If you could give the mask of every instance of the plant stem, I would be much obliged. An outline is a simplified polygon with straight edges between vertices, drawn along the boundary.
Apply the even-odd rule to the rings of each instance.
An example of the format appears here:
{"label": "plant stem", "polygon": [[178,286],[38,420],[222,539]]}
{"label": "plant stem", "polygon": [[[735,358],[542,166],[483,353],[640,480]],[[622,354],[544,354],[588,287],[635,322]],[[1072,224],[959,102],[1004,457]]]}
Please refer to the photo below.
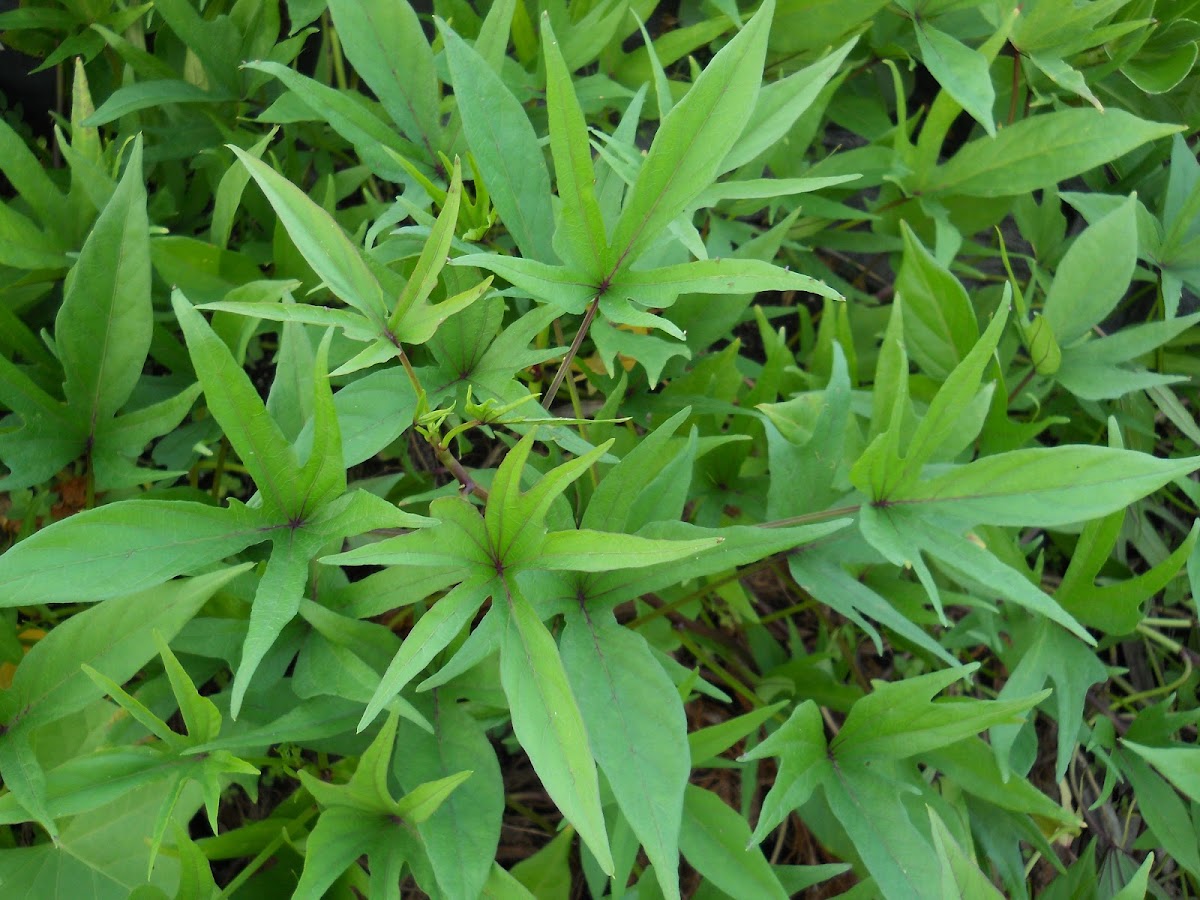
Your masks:
{"label": "plant stem", "polygon": [[756,527],[769,528],[776,528],[789,527],[814,523],[856,514],[860,511],[862,505],[852,505],[813,513],[805,514],[765,523],[761,523]]}
{"label": "plant stem", "polygon": [[[438,459],[455,478],[466,491],[486,502],[489,495],[487,491],[477,483],[450,449],[427,435],[426,440]],[[396,352],[418,397],[425,393],[407,355],[398,341],[394,341]]]}
{"label": "plant stem", "polygon": [[579,329],[569,349],[553,379],[542,401],[543,409],[549,410],[557,393],[570,369],[581,345],[597,313],[601,295],[596,295],[589,305]]}

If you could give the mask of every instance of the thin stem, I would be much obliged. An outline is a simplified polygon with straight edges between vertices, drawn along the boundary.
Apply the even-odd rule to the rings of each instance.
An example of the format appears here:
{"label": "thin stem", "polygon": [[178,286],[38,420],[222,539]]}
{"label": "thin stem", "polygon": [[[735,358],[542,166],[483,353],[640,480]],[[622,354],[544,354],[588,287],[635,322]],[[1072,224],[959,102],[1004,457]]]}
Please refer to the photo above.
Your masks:
{"label": "thin stem", "polygon": [[1012,82],[1011,87],[1010,104],[1007,123],[1012,126],[1016,118],[1018,98],[1020,91],[1021,56],[1014,46]]}
{"label": "thin stem", "polygon": [[756,709],[764,705],[763,701],[751,689],[719,663],[708,653],[686,632],[676,629],[676,635],[682,644],[697,661],[711,670],[728,687],[741,696]]}
{"label": "thin stem", "polygon": [[89,439],[85,463],[86,468],[85,475],[85,509],[93,509],[95,505],[95,475],[93,455],[93,448],[91,440]]}
{"label": "thin stem", "polygon": [[433,449],[438,459],[454,476],[463,489],[486,502],[489,496],[487,490],[480,486],[449,449],[431,440],[430,445]]}
{"label": "thin stem", "polygon": [[765,523],[761,523],[756,527],[769,528],[783,528],[820,522],[845,516],[857,514],[861,509],[861,505],[852,505],[813,513],[805,514]]}
{"label": "thin stem", "polygon": [[221,892],[217,897],[222,898],[230,897],[242,887],[276,852],[285,843],[291,840],[290,829],[301,827],[318,813],[318,808],[314,805],[290,822],[280,827],[279,834],[265,845],[262,849]]}
{"label": "thin stem", "polygon": [[1032,366],[1021,381],[1010,393],[1007,400],[1007,404],[1011,406],[1015,399],[1032,380],[1036,372],[1036,368]]}
{"label": "thin stem", "polygon": [[579,329],[569,349],[553,379],[542,401],[543,409],[549,410],[557,393],[569,371],[587,333],[597,313],[601,295],[597,294],[589,305]]}
{"label": "thin stem", "polygon": [[223,494],[221,487],[229,447],[227,439],[223,436],[220,442],[218,449],[217,457],[213,467],[211,494],[214,500],[221,502]]}
{"label": "thin stem", "polygon": [[[453,454],[450,449],[426,434],[426,440],[438,459],[460,484],[464,490],[486,502],[489,495],[487,491],[477,483],[463,465]],[[396,352],[418,397],[424,395],[424,390],[411,363],[399,342],[395,341]]]}

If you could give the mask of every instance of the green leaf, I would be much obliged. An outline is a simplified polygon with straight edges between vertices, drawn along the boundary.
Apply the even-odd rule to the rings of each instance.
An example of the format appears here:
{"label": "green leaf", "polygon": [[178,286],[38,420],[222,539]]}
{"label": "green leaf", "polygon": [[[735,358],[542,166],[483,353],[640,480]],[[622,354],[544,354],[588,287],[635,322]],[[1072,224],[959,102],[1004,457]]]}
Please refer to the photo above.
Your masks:
{"label": "green leaf", "polygon": [[905,781],[886,775],[887,766],[878,771],[874,767],[854,766],[843,768],[835,767],[835,776],[824,781],[823,790],[828,804],[876,884],[876,890],[888,900],[923,900],[929,896],[930,887],[940,882],[935,850],[923,831],[911,818],[904,802],[904,794],[915,794],[917,790]]}
{"label": "green leaf", "polygon": [[[762,86],[758,94],[753,111],[741,134],[718,168],[718,173],[728,172],[750,162],[785,138],[798,118],[809,109],[825,87],[836,74],[857,42],[855,37],[816,62],[785,77]],[[779,34],[779,23],[787,9],[779,9],[774,36]]]}
{"label": "green leaf", "polygon": [[504,802],[503,782],[496,754],[480,724],[456,702],[436,691],[427,698],[414,701],[435,727],[432,735],[409,722],[401,721],[397,744],[405,749],[393,758],[393,772],[405,790],[469,769],[474,774],[456,789],[428,819],[416,824],[439,886],[451,900],[471,900],[481,895],[499,842]]}
{"label": "green leaf", "polygon": [[462,191],[461,166],[456,158],[442,209],[437,218],[415,266],[398,299],[388,319],[389,329],[396,329],[413,308],[423,306],[437,283],[438,276],[444,267],[452,242],[457,221]]}
{"label": "green leaf", "polygon": [[1104,107],[1092,92],[1083,73],[1073,68],[1062,59],[1051,55],[1032,53],[1023,56],[1053,82],[1088,101],[1099,111],[1104,113]]}
{"label": "green leaf", "polygon": [[387,310],[382,288],[356,248],[329,214],[311,200],[293,184],[265,164],[239,148],[229,145],[248,170],[270,202],[297,248],[314,271],[327,283],[334,294],[379,326],[386,320]]}
{"label": "green leaf", "polygon": [[1003,896],[994,886],[969,853],[961,847],[943,821],[932,808],[927,806],[933,841],[941,868],[941,896],[949,900],[965,897],[1002,900]]}
{"label": "green leaf", "polygon": [[993,197],[1015,196],[1050,186],[1117,158],[1146,143],[1179,132],[1182,126],[1150,122],[1119,109],[1110,109],[1102,113],[1090,108],[1061,110],[1024,119],[1001,130],[995,138],[985,138],[970,142],[930,175],[927,183],[920,185],[923,194]]}
{"label": "green leaf", "polygon": [[868,760],[903,759],[973,736],[995,724],[1016,718],[1049,695],[1048,691],[1016,699],[1000,701],[959,700],[931,703],[933,695],[976,671],[980,664],[972,664],[906,679],[898,683],[873,682],[874,691],[855,703],[838,735],[830,742],[830,751],[840,766]]}
{"label": "green leaf", "polygon": [[1121,744],[1129,748],[1152,765],[1183,794],[1194,801],[1200,802],[1200,748],[1192,746],[1153,747],[1122,739]]}
{"label": "green leaf", "polygon": [[84,511],[44,528],[0,556],[0,607],[27,606],[43,603],[92,602],[150,588],[186,572],[214,562],[264,540],[259,517],[244,507],[221,508],[175,500],[130,500]]}
{"label": "green leaf", "polygon": [[[1092,685],[1104,682],[1108,677],[1108,670],[1096,657],[1093,650],[1044,620],[1031,623],[1013,636],[1021,651],[997,699],[1008,702],[1026,697],[1042,689],[1048,679],[1053,682],[1058,735],[1056,778],[1062,779],[1076,749],[1077,724],[1082,720],[1087,692]],[[1022,728],[1029,726],[1000,724],[991,728],[991,743],[1003,769],[1007,771],[1012,746]]]}
{"label": "green leaf", "polygon": [[293,449],[271,417],[246,373],[234,358],[226,345],[177,289],[172,296],[172,304],[185,336],[193,363],[204,390],[207,405],[264,496],[270,513],[288,518],[301,516],[306,498],[299,492],[295,478],[301,467]]}
{"label": "green leaf", "polygon": [[140,378],[151,340],[150,261],[146,196],[142,171],[142,141],[136,138],[124,175],[92,229],[65,283],[63,302],[55,322],[55,338],[65,374],[64,394],[73,413],[88,424],[87,434],[95,435],[98,421],[110,419],[129,398]]}
{"label": "green leaf", "polygon": [[1195,523],[1186,538],[1171,554],[1147,571],[1123,581],[1096,586],[1093,581],[1114,549],[1124,521],[1124,510],[1120,510],[1107,517],[1089,522],[1084,528],[1055,598],[1067,612],[1083,623],[1115,635],[1132,634],[1142,617],[1142,605],[1175,578],[1186,563],[1200,536],[1200,522]]}
{"label": "green leaf", "polygon": [[229,15],[204,16],[186,0],[156,0],[156,10],[163,18],[169,27],[201,62],[209,79],[232,93],[237,90],[239,53],[242,45],[241,35],[233,16]]}
{"label": "green leaf", "polygon": [[[370,108],[366,100],[360,95],[336,89],[277,62],[258,61],[246,63],[244,67],[264,72],[278,79],[292,91],[259,117],[260,121],[287,124],[296,120],[318,119],[326,121],[340,135],[353,144],[361,159],[380,177],[400,183],[406,182],[410,176],[401,160],[422,157],[422,149],[403,138]],[[271,115],[282,104],[290,110],[282,115]]]}
{"label": "green leaf", "polygon": [[715,794],[694,785],[687,785],[680,840],[682,852],[692,866],[704,877],[727,895],[748,900],[786,900],[787,894],[762,853],[756,847],[746,848],[750,841],[749,827],[740,815]]}
{"label": "green leaf", "polygon": [[[154,643],[163,664],[184,721],[188,736],[192,743],[201,743],[215,739],[220,731],[222,718],[214,703],[200,694],[191,678],[170,649],[168,644],[160,632],[154,631]],[[210,811],[215,814],[215,809]]]}
{"label": "green leaf", "polygon": [[[0,167],[12,188],[34,211],[42,224],[53,231],[59,231],[67,226],[71,215],[67,197],[63,195],[26,143],[13,129],[8,121],[0,121]],[[140,165],[137,170],[140,180]]]}
{"label": "green leaf", "polygon": [[978,325],[973,307],[960,281],[928,251],[906,222],[901,222],[904,245],[904,258],[896,281],[896,293],[903,299],[906,347],[913,358],[931,378],[942,380],[965,358],[979,338]]}
{"label": "green leaf", "polygon": [[760,726],[783,708],[787,703],[778,702],[687,734],[692,764],[695,767],[710,761],[748,735],[757,731]]}
{"label": "green leaf", "polygon": [[645,306],[667,307],[682,293],[726,294],[751,293],[766,291],[799,291],[812,293],[838,300],[845,299],[836,290],[813,278],[759,260],[747,259],[708,259],[655,269],[622,272],[613,279],[610,291],[627,296]]}
{"label": "green leaf", "polygon": [[116,89],[101,106],[82,122],[87,127],[98,127],[110,123],[127,115],[146,109],[158,108],[175,104],[212,103],[226,99],[220,95],[212,94],[189,82],[181,80],[152,80],[129,85]]}
{"label": "green leaf", "polygon": [[777,22],[772,34],[771,49],[773,55],[792,56],[809,51],[819,51],[836,42],[849,33],[859,31],[882,9],[889,4],[886,0],[788,0],[780,8]]}
{"label": "green leaf", "polygon": [[1122,771],[1143,808],[1143,818],[1165,852],[1181,866],[1194,875],[1200,872],[1200,850],[1195,839],[1195,827],[1187,805],[1181,800],[1177,792],[1144,761],[1136,755],[1122,760]]}
{"label": "green leaf", "polygon": [[895,564],[912,564],[930,597],[940,609],[937,587],[922,558],[922,553],[931,556],[978,583],[987,584],[992,592],[1056,622],[1089,644],[1095,644],[1094,638],[1050,597],[1024,575],[1000,560],[992,553],[961,532],[960,526],[949,525],[933,516],[923,515],[920,511],[897,506],[863,508],[861,521],[862,531],[871,544]]}
{"label": "green leaf", "polygon": [[1073,830],[1082,826],[1082,819],[1031,784],[1028,780],[1017,777],[998,765],[994,749],[981,738],[970,738],[944,747],[924,752],[922,763],[937,771],[968,793],[1002,809],[1025,813],[1059,823]]}
{"label": "green leaf", "polygon": [[51,396],[0,353],[0,401],[20,417],[24,425],[18,430],[0,434],[0,458],[10,470],[10,474],[0,480],[0,490],[14,491],[46,481],[79,455],[87,440],[81,429],[87,423],[69,415],[66,406]]}
{"label": "green leaf", "polygon": [[812,700],[807,700],[795,708],[784,724],[742,756],[742,760],[755,760],[773,756],[780,758],[779,772],[764,801],[757,826],[747,845],[757,845],[793,811],[803,805],[821,783],[832,775],[823,721],[819,709]]}
{"label": "green leaf", "polygon": [[526,598],[506,579],[504,605],[507,623],[501,650],[501,681],[510,705],[513,728],[548,794],[579,834],[605,872],[611,875],[614,868],[601,808],[598,780],[585,723],[573,694],[555,642]]}
{"label": "green leaf", "polygon": [[234,678],[231,699],[231,716],[237,718],[249,683],[263,658],[287,625],[297,615],[308,579],[310,562],[325,539],[323,535],[315,535],[303,528],[285,529],[285,534],[273,538],[271,553],[255,594],[241,656]]}
{"label": "green leaf", "polygon": [[[66,823],[55,844],[43,843],[28,847],[0,850],[0,867],[5,873],[5,890],[24,897],[51,897],[59,893],[63,885],[86,886],[89,900],[127,900],[136,888],[146,883],[146,869],[150,851],[145,837],[153,832],[162,804],[162,786],[154,784],[124,795],[110,804],[76,816]],[[178,880],[176,863],[161,859],[152,876],[152,883],[162,889],[173,889]],[[183,819],[182,809],[172,816],[177,822]]]}
{"label": "green leaf", "polygon": [[[1072,343],[1106,318],[1125,295],[1134,271],[1137,255],[1137,228],[1135,216],[1135,197],[1131,196],[1115,210],[1093,224],[1075,239],[1060,263],[1046,297],[1043,314],[1058,342],[1064,346]],[[1096,278],[1098,272],[1104,272],[1104,278]]]}
{"label": "green leaf", "polygon": [[[51,817],[58,819],[80,814],[113,802],[126,793],[163,778],[179,768],[179,760],[164,754],[154,747],[139,746],[104,750],[72,758],[46,773],[45,805]],[[0,822],[11,824],[26,822],[36,817],[31,810],[22,805],[15,791],[9,791],[0,798]],[[6,762],[15,761],[10,757]]]}
{"label": "green leaf", "polygon": [[639,568],[693,557],[719,544],[722,538],[687,541],[659,540],[630,535],[580,529],[553,532],[546,536],[534,567],[547,569],[589,572]]}
{"label": "green leaf", "polygon": [[440,132],[438,110],[440,94],[433,56],[416,13],[409,4],[400,0],[329,0],[329,10],[346,56],[401,130],[413,143],[425,147],[430,163],[434,160],[433,144]]}
{"label": "green leaf", "polygon": [[556,306],[569,313],[582,313],[588,304],[599,292],[599,283],[584,271],[568,267],[548,265],[532,259],[509,257],[490,254],[471,254],[451,260],[453,265],[480,267],[492,271],[526,293],[531,297]]}
{"label": "green leaf", "polygon": [[562,202],[560,223],[554,236],[563,250],[564,261],[598,278],[603,276],[602,268],[607,242],[605,227],[594,189],[595,176],[586,124],[568,70],[551,27],[548,13],[543,13],[541,31],[546,70],[546,98],[549,121],[551,151],[554,162],[558,193]]}
{"label": "green leaf", "polygon": [[560,647],[563,663],[577,699],[597,763],[606,776],[621,809],[653,865],[665,898],[678,898],[678,840],[684,793],[690,772],[687,724],[677,691],[641,636],[622,627],[606,612],[591,614],[582,606],[568,612]]}
{"label": "green leaf", "polygon": [[523,256],[529,259],[546,262],[555,258],[552,243],[554,220],[550,200],[550,181],[542,150],[524,109],[490,66],[445,23],[438,19],[438,29],[444,41],[457,104],[466,137],[493,204]]}
{"label": "green leaf", "polygon": [[295,477],[297,494],[301,497],[298,516],[305,517],[346,492],[347,481],[339,423],[327,372],[328,349],[332,333],[327,333],[317,352],[312,378],[314,391],[312,424],[313,442],[307,458]]}
{"label": "green leaf", "polygon": [[754,108],[759,89],[775,0],[767,0],[739,34],[716,54],[689,91],[662,122],[614,228],[604,267],[610,276],[628,267],[715,177],[722,162],[742,132]]}
{"label": "green leaf", "polygon": [[[878,434],[851,469],[850,477],[853,484],[877,501],[888,501],[899,491],[911,490],[922,468],[950,441],[961,442],[966,421],[972,421],[973,438],[983,423],[971,415],[971,404],[980,391],[983,373],[994,353],[1008,318],[1008,286],[1002,306],[976,344],[943,382],[924,416],[909,437],[907,381],[907,361],[897,333],[894,338],[891,324],[880,361],[881,367],[887,361],[888,367],[881,375],[899,374],[900,388],[876,386],[875,419],[887,428]],[[898,302],[892,308],[893,322],[902,322],[902,303]],[[906,454],[901,458],[899,449],[903,438],[907,438]],[[891,393],[890,410],[884,402]]]}
{"label": "green leaf", "polygon": [[511,868],[511,874],[539,900],[568,900],[572,882],[570,862],[570,853],[574,840],[574,829],[566,828],[534,854],[523,859]]}
{"label": "green leaf", "polygon": [[1083,445],[1033,448],[986,456],[971,463],[953,467],[892,496],[891,503],[913,503],[927,514],[946,515],[975,524],[1060,526],[1097,518],[1124,508],[1173,480],[1200,468],[1200,457],[1165,459],[1122,449]]}
{"label": "green leaf", "polygon": [[15,793],[19,801],[53,831],[45,811],[45,781],[35,757],[28,749],[28,734],[33,728],[56,721],[83,708],[105,694],[80,667],[83,663],[115,681],[126,682],[156,654],[152,638],[154,632],[173,638],[213,594],[247,567],[237,567],[114,599],[76,614],[61,624],[30,650],[17,668],[5,700],[7,715],[5,735],[0,736],[0,745],[4,745],[6,786]]}
{"label": "green leaf", "polygon": [[399,651],[388,667],[360,720],[358,730],[362,731],[374,719],[387,703],[433,660],[436,655],[446,648],[473,618],[491,590],[492,585],[469,580],[459,585],[440,599],[420,619],[405,639]]}
{"label": "green leaf", "polygon": [[728,200],[754,199],[771,200],[801,193],[815,192],[827,187],[835,186],[859,179],[859,175],[837,175],[825,177],[770,178],[724,181],[708,186],[693,202],[697,208],[711,207]]}
{"label": "green leaf", "polygon": [[[222,249],[227,249],[237,213],[244,191],[250,180],[250,173],[245,167],[231,166],[222,176],[214,193],[210,232],[210,242],[215,246]],[[250,147],[247,153],[259,160],[275,134],[274,130]]]}
{"label": "green leaf", "polygon": [[978,50],[968,47],[952,36],[923,20],[914,20],[914,26],[917,40],[925,66],[942,87],[965,111],[981,125],[989,136],[995,137],[996,131],[993,115],[995,92],[990,76],[988,58]]}
{"label": "green leaf", "polygon": [[327,889],[364,853],[370,858],[384,846],[386,833],[382,817],[365,816],[360,810],[347,807],[335,807],[324,811],[308,836],[305,846],[304,865],[301,877],[295,888],[294,897],[318,899],[325,896]]}

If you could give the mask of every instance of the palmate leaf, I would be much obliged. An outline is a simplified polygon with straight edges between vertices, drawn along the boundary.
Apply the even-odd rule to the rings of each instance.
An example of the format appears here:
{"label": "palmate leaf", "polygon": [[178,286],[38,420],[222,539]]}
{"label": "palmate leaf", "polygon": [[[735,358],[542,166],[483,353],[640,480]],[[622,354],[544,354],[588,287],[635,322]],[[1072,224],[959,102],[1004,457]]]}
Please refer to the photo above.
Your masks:
{"label": "palmate leaf", "polygon": [[25,809],[53,834],[57,834],[48,803],[46,779],[29,743],[31,730],[75,713],[105,693],[79,668],[83,662],[117,682],[127,681],[154,656],[153,634],[157,632],[169,639],[177,633],[215,592],[246,568],[229,568],[174,584],[114,598],[75,615],[52,631],[25,656],[13,677],[12,686],[3,696],[4,735],[0,736],[0,765],[5,771],[5,783]]}
{"label": "palmate leaf", "polygon": [[956,701],[932,702],[932,697],[956,681],[969,676],[979,668],[978,662],[904,680],[896,683],[874,682],[872,692],[855,703],[842,728],[830,742],[829,749],[838,765],[845,766],[869,760],[904,759],[972,736],[996,724],[1013,720],[1048,696],[1048,690],[1011,699],[988,701],[960,699]]}
{"label": "palmate leaf", "polygon": [[746,760],[756,760],[774,756],[780,758],[779,773],[765,799],[750,843],[758,844],[793,811],[805,803],[817,787],[832,774],[828,756],[828,748],[820,711],[813,701],[807,700],[796,707],[785,723],[740,758]]}
{"label": "palmate leaf", "polygon": [[[35,383],[19,368],[0,353],[0,401],[20,418],[23,427],[13,431],[0,432],[0,460],[10,469],[9,474],[0,479],[0,490],[13,491],[46,481],[80,454],[85,444],[84,424],[68,413],[66,406]],[[3,422],[10,427],[14,417],[7,417]]]}
{"label": "palmate leaf", "polygon": [[[360,156],[373,172],[386,179],[402,183],[409,177],[406,169],[397,159],[423,159],[422,148],[406,140],[370,109],[362,98],[324,84],[278,62],[268,61],[253,61],[245,64],[247,68],[267,73],[285,84],[292,93],[283,97],[301,110],[312,111],[305,117],[327,121],[333,130],[352,143]],[[273,107],[262,114],[261,120],[271,122]],[[291,116],[279,117],[284,122],[291,121]]]}
{"label": "palmate leaf", "polygon": [[767,0],[739,34],[717,53],[686,94],[662,122],[615,226],[603,266],[610,276],[629,266],[715,177],[723,160],[739,137],[754,108],[762,77],[762,70],[775,0]]}
{"label": "palmate leaf", "polygon": [[[1108,670],[1088,647],[1073,639],[1062,631],[1043,620],[1031,622],[1014,635],[1016,645],[1022,648],[1021,656],[1011,664],[1009,677],[997,699],[1003,701],[1028,696],[1042,689],[1048,680],[1054,685],[1054,709],[1059,723],[1055,777],[1062,778],[1077,746],[1077,730],[1072,724],[1062,728],[1062,723],[1076,723],[1082,720],[1087,691],[1093,685],[1108,679]],[[1013,745],[1020,731],[1030,723],[1018,724],[998,724],[991,727],[990,739],[996,759],[1004,772],[1008,773]]]}
{"label": "palmate leaf", "polygon": [[295,452],[265,408],[248,376],[229,351],[226,345],[177,289],[172,295],[172,303],[188,344],[190,353],[205,394],[205,402],[223,428],[226,436],[258,486],[271,512],[282,517],[299,515],[303,504],[294,476],[301,468]]}
{"label": "palmate leaf", "polygon": [[360,565],[438,566],[446,569],[456,587],[436,602],[414,628],[389,666],[364,714],[359,728],[365,728],[391,699],[461,632],[489,596],[494,598],[506,580],[528,569],[560,569],[578,571],[628,570],[687,560],[721,543],[719,538],[706,534],[694,540],[668,540],[571,530],[547,532],[545,518],[551,503],[604,454],[611,442],[548,472],[528,492],[520,492],[520,480],[535,436],[530,432],[509,452],[496,474],[484,515],[463,498],[440,498],[431,504],[430,512],[439,522],[434,527],[392,538],[322,559],[327,564]]}
{"label": "palmate leaf", "polygon": [[1019,572],[1007,565],[987,549],[981,547],[943,518],[900,506],[876,507],[864,507],[860,516],[860,530],[868,542],[895,565],[911,565],[944,621],[938,587],[923,557],[928,556],[980,583],[988,585],[991,592],[1056,622],[1088,644],[1095,645],[1095,638],[1048,595]]}
{"label": "palmate leaf", "polygon": [[[974,346],[946,378],[931,402],[925,415],[911,432],[906,359],[902,339],[903,304],[894,304],[877,377],[899,376],[881,383],[888,385],[876,391],[872,430],[875,437],[851,468],[850,477],[852,483],[875,501],[888,501],[897,491],[910,490],[922,470],[947,443],[964,440],[964,426],[970,421],[976,435],[983,423],[971,417],[971,404],[981,390],[983,376],[1007,323],[1009,307],[1009,289],[1007,285],[1001,307]],[[900,451],[902,440],[908,441],[903,456]]]}
{"label": "palmate leaf", "polygon": [[91,425],[86,434],[94,437],[97,423],[111,418],[128,399],[140,377],[151,341],[152,311],[150,296],[150,249],[142,166],[142,143],[136,139],[126,169],[114,194],[98,218],[66,280],[63,302],[55,322],[55,336],[65,375],[64,394],[72,414]]}
{"label": "palmate leaf", "polygon": [[340,367],[333,375],[347,374],[394,358],[399,343],[420,344],[429,340],[448,317],[477,301],[490,288],[490,278],[434,305],[427,302],[436,285],[453,238],[461,197],[461,168],[456,159],[444,203],[409,280],[404,285],[390,310],[383,287],[359,249],[353,245],[330,215],[285,178],[243,150],[231,147],[263,190],[302,256],[334,293],[357,312],[294,304],[258,304],[220,301],[205,306],[252,316],[338,327],[351,339],[372,342],[361,354]]}
{"label": "palmate leaf", "polygon": [[339,425],[326,372],[328,336],[318,351],[314,378],[313,433],[310,455],[303,466],[226,345],[178,291],[172,299],[210,408],[261,490],[265,501],[257,516],[260,524],[253,543],[272,540],[272,551],[257,591],[232,692],[231,713],[236,717],[257,666],[298,611],[311,562],[330,539],[381,527],[421,526],[426,520],[403,512],[360,491],[347,494]]}
{"label": "palmate leaf", "polygon": [[319,780],[305,771],[299,771],[301,783],[324,809],[309,838],[304,868],[295,896],[320,898],[336,878],[365,853],[371,870],[372,896],[399,897],[399,877],[403,864],[416,865],[422,852],[407,828],[429,818],[453,791],[470,776],[470,772],[459,772],[449,777],[419,785],[401,799],[393,798],[388,783],[395,746],[398,718],[393,714],[360,758],[356,770],[347,784],[335,785]]}
{"label": "palmate leaf", "polygon": [[174,429],[189,410],[196,393],[190,387],[174,397],[121,416],[116,413],[127,403],[142,374],[151,340],[152,315],[148,224],[142,168],[142,141],[136,138],[121,181],[101,212],[67,278],[55,326],[55,343],[63,368],[65,405],[49,395],[6,359],[0,358],[0,401],[19,414],[25,425],[17,433],[0,435],[0,457],[12,471],[0,481],[0,490],[13,490],[46,481],[74,459],[86,455],[93,487],[100,491],[126,487],[173,474],[140,468],[133,462],[151,440]]}
{"label": "palmate leaf", "polygon": [[[758,93],[753,111],[741,134],[718,168],[718,172],[722,174],[745,165],[781,141],[796,121],[812,104],[839,69],[858,41],[856,36],[818,61],[781,79],[762,86]],[[776,16],[781,17],[785,14],[781,10]],[[777,23],[774,30],[778,33],[779,27]]]}

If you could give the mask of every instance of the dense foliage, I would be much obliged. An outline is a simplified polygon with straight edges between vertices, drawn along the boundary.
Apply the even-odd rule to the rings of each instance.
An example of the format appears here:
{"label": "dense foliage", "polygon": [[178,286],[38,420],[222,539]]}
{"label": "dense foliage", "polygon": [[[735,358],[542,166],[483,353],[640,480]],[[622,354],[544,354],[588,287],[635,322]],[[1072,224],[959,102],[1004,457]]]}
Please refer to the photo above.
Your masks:
{"label": "dense foliage", "polygon": [[11,95],[0,123],[0,775],[0,886],[11,897],[734,897],[1176,897],[1200,891],[1200,765],[1197,657],[1200,279],[1200,3],[1195,0],[603,0],[268,0],[28,0],[0,14],[0,38],[52,75],[61,102],[51,116]]}

